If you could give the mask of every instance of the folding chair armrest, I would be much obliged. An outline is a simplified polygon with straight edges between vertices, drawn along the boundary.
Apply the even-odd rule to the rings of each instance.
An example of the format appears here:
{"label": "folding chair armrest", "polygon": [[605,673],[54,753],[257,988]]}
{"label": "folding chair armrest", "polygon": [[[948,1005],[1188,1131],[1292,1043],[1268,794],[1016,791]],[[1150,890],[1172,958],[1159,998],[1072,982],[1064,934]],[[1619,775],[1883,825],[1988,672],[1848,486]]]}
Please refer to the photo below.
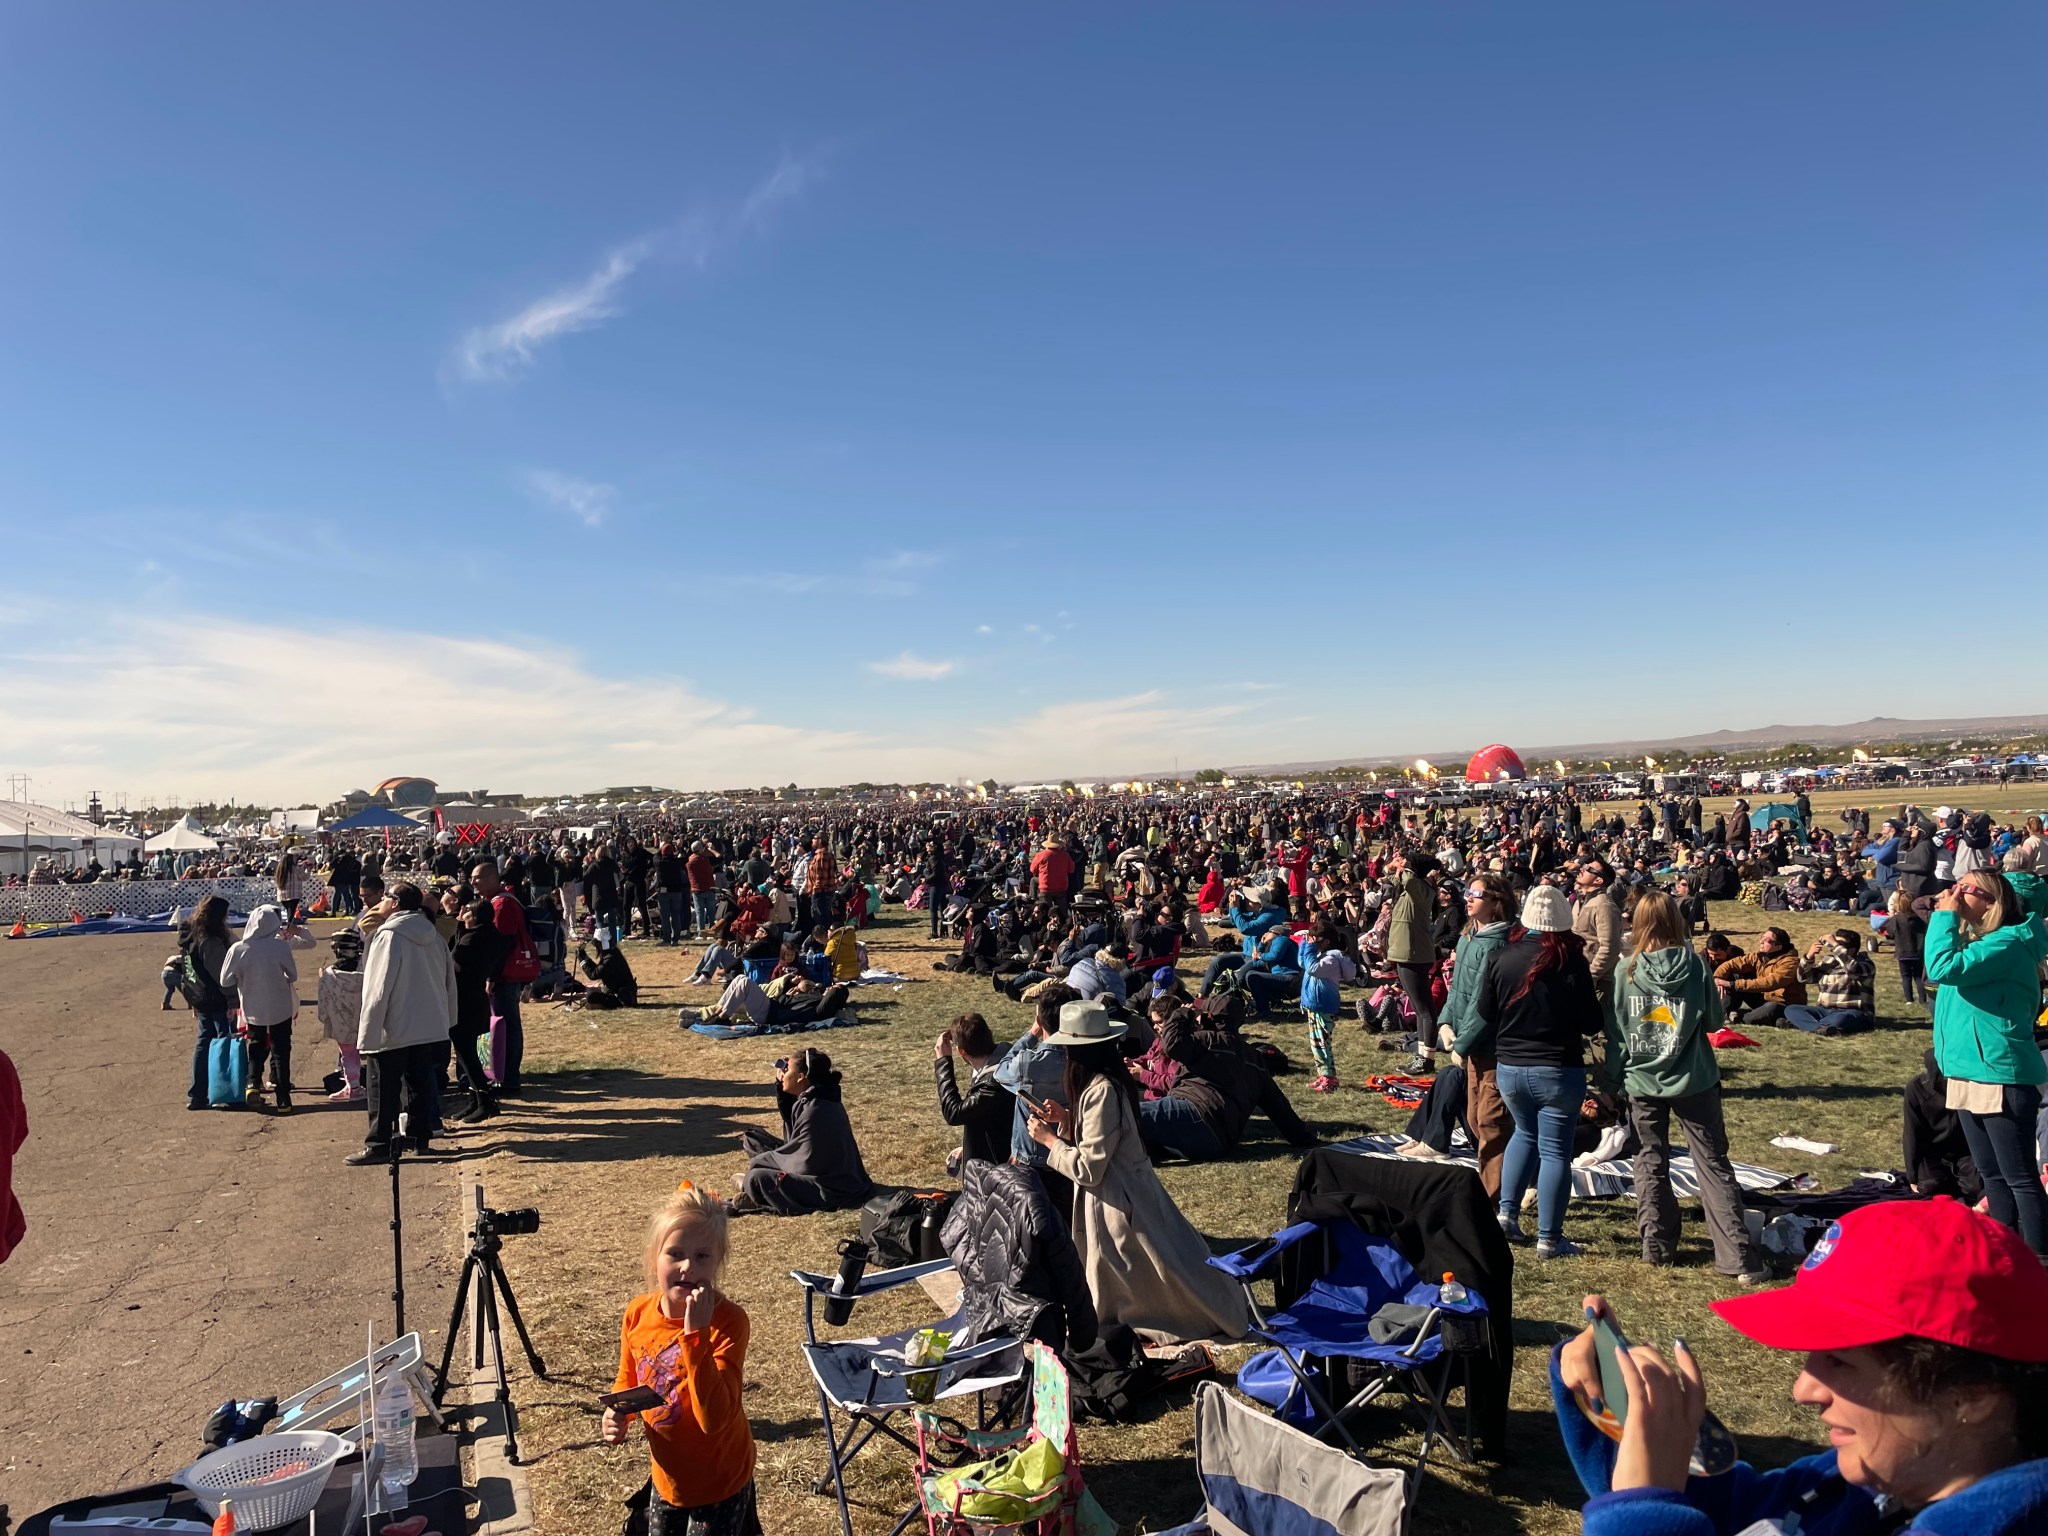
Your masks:
{"label": "folding chair armrest", "polygon": [[[952,1268],[954,1263],[950,1258],[922,1262],[896,1268],[866,1272],[851,1294],[856,1301]],[[789,1275],[805,1290],[825,1296],[833,1295],[837,1277],[792,1270]]]}
{"label": "folding chair armrest", "polygon": [[1210,1257],[1207,1261],[1209,1265],[1243,1282],[1257,1278],[1274,1259],[1306,1238],[1316,1234],[1320,1229],[1317,1223],[1305,1222],[1295,1224],[1261,1241],[1226,1255]]}

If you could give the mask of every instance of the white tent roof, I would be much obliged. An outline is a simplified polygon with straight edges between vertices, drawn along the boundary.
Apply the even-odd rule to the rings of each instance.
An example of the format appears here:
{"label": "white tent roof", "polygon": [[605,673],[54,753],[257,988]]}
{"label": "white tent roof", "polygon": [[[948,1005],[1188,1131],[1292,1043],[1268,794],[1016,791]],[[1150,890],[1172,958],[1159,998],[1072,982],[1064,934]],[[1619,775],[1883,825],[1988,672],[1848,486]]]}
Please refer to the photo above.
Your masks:
{"label": "white tent roof", "polygon": [[151,853],[164,850],[179,851],[216,851],[219,845],[216,840],[206,835],[191,818],[187,817],[149,840],[144,846],[144,850]]}
{"label": "white tent roof", "polygon": [[84,818],[54,808],[28,802],[0,801],[0,851],[25,847],[30,851],[75,851],[89,845],[123,854],[141,844],[140,838],[97,825]]}

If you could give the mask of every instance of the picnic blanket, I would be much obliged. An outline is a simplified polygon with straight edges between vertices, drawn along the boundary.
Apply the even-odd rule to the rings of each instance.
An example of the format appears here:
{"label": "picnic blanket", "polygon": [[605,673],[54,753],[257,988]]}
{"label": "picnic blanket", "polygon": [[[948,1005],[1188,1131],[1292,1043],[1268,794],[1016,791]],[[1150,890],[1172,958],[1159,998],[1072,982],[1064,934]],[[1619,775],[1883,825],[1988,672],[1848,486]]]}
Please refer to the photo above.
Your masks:
{"label": "picnic blanket", "polygon": [[[1610,1197],[1633,1193],[1632,1159],[1622,1158],[1572,1170],[1572,1194],[1579,1197]],[[1409,1139],[1405,1135],[1368,1133],[1333,1145],[1333,1150],[1366,1156],[1393,1157]],[[1745,1163],[1732,1162],[1739,1186],[1747,1192],[1779,1189],[1794,1182],[1794,1175]],[[1698,1198],[1698,1186],[1691,1159],[1687,1154],[1673,1152],[1668,1161],[1670,1179],[1674,1192],[1682,1198]],[[1477,1159],[1468,1155],[1450,1157],[1442,1160],[1477,1170]]]}
{"label": "picnic blanket", "polygon": [[792,1021],[762,1025],[740,1024],[693,1023],[688,1026],[691,1031],[718,1040],[732,1040],[774,1035],[793,1034],[854,1026],[861,1021],[849,1014],[842,1014],[828,1019]]}

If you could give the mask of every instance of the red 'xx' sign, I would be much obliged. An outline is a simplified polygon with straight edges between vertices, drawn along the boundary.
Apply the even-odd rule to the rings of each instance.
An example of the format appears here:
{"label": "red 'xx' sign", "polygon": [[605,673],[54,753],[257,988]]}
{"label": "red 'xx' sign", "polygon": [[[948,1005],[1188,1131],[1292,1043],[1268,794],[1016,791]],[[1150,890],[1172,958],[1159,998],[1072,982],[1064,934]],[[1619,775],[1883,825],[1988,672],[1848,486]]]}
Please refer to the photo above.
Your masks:
{"label": "red 'xx' sign", "polygon": [[488,825],[483,823],[462,823],[456,825],[454,829],[458,842],[464,844],[480,844],[485,841],[489,830]]}

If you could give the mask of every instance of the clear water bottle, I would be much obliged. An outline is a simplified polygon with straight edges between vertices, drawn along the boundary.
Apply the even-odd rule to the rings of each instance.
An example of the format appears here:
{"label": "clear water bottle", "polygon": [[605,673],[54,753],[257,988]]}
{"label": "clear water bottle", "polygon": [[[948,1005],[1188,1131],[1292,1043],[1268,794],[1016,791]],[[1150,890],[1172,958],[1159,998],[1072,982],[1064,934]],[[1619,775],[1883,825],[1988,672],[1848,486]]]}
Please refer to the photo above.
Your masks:
{"label": "clear water bottle", "polygon": [[1452,1272],[1444,1272],[1440,1289],[1441,1300],[1447,1306],[1457,1306],[1463,1304],[1468,1298],[1469,1292],[1455,1277]]}
{"label": "clear water bottle", "polygon": [[375,1441],[383,1450],[381,1477],[387,1508],[401,1508],[408,1502],[407,1488],[418,1476],[418,1463],[415,1442],[415,1414],[410,1390],[395,1371],[384,1376],[374,1399],[373,1417]]}

